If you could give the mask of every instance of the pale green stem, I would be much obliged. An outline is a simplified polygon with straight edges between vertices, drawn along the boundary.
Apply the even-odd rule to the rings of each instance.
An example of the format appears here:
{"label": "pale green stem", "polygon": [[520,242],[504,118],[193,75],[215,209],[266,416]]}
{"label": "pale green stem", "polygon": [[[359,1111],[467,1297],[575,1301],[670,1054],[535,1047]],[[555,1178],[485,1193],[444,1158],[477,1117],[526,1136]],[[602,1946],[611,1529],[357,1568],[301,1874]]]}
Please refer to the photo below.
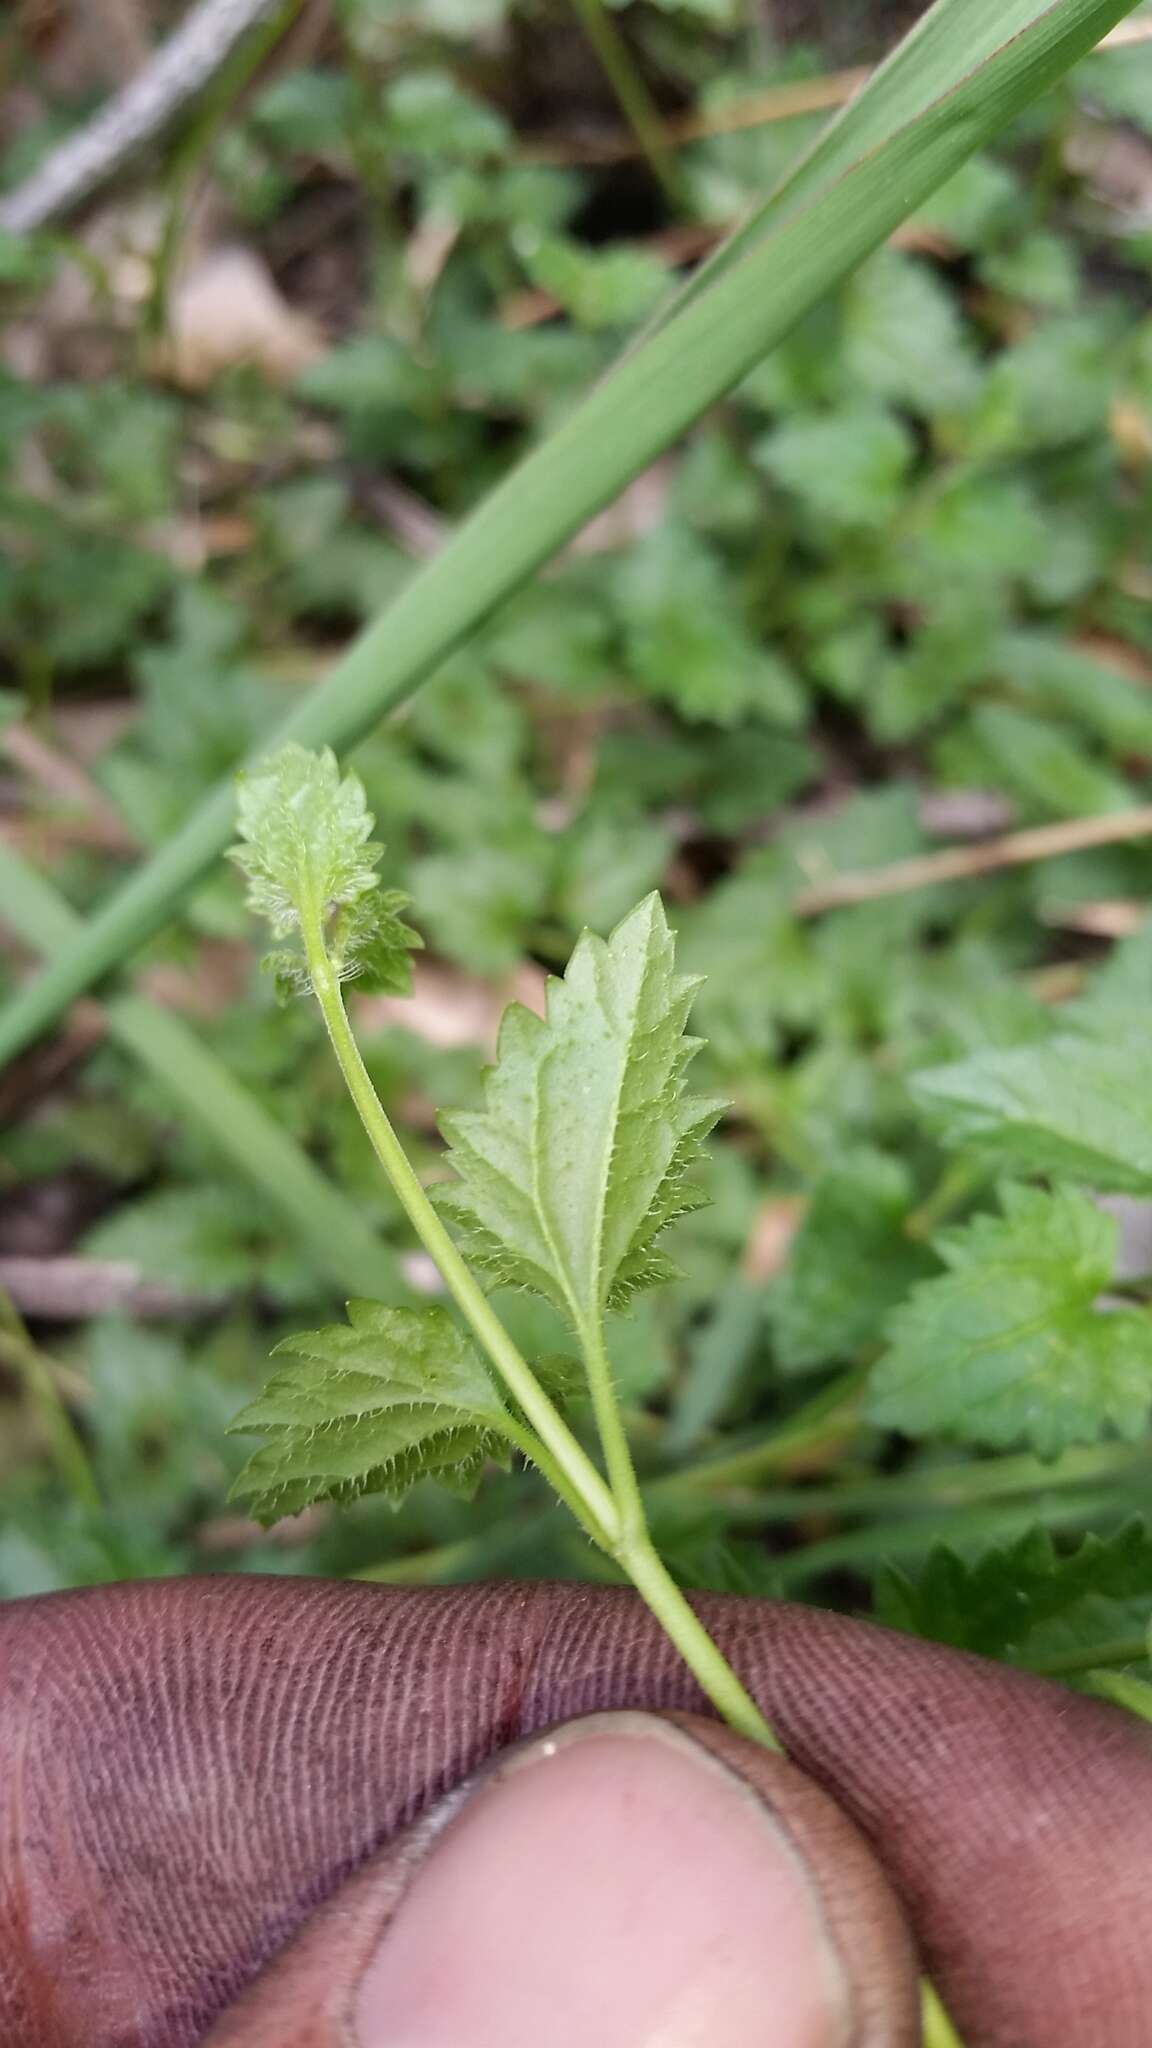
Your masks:
{"label": "pale green stem", "polygon": [[963,2048],[961,2041],[932,1983],[927,1979],[921,1979],[921,2002],[922,2048]]}
{"label": "pale green stem", "polygon": [[601,1328],[599,1323],[582,1325],[580,1335],[597,1424],[622,1527],[621,1539],[613,1553],[725,1721],[737,1732],[775,1751],[781,1748],[773,1730],[696,1615],[680,1587],[675,1583],[652,1543]]}
{"label": "pale green stem", "polygon": [[645,1533],[634,1541],[622,1543],[614,1554],[654,1615],[658,1619],[712,1704],[734,1731],[767,1748],[779,1752],[783,1748],[773,1730],[693,1610],[681,1588],[676,1584]]}
{"label": "pale green stem", "polygon": [[602,0],[572,0],[573,7],[584,29],[590,45],[653,174],[674,206],[682,206],[685,197],[683,184],[665,134],[661,116]]}
{"label": "pale green stem", "polygon": [[1068,1677],[1112,1665],[1120,1666],[1146,1662],[1152,1653],[1147,1633],[1114,1638],[1064,1651],[1023,1657],[1018,1661],[1031,1673],[1056,1677]]}
{"label": "pale green stem", "polygon": [[593,1407],[610,1483],[620,1515],[624,1541],[644,1537],[646,1530],[646,1517],[601,1326],[598,1322],[581,1325],[579,1334]]}
{"label": "pale green stem", "polygon": [[617,1492],[611,1491],[544,1392],[478,1286],[416,1176],[376,1094],[347,1017],[339,984],[326,950],[322,904],[309,874],[303,875],[299,916],[310,976],[340,1068],[374,1150],[416,1232],[435,1261],[458,1307],[536,1434],[536,1442],[514,1424],[509,1433],[533,1460],[589,1533],[619,1563],[662,1626],[718,1712],[736,1732],[775,1750],[780,1747],[767,1721],[716,1646],[658,1556],[649,1536],[602,1336],[582,1331],[594,1402]]}
{"label": "pale green stem", "polygon": [[372,1085],[346,1014],[338,980],[326,952],[322,906],[306,878],[301,906],[301,929],[312,983],[338,1063],[373,1149],[419,1238],[435,1261],[452,1296],[499,1375],[534,1430],[544,1457],[531,1453],[549,1481],[597,1541],[611,1551],[620,1537],[619,1516],[608,1487],[541,1387],[470,1272],[410,1164]]}

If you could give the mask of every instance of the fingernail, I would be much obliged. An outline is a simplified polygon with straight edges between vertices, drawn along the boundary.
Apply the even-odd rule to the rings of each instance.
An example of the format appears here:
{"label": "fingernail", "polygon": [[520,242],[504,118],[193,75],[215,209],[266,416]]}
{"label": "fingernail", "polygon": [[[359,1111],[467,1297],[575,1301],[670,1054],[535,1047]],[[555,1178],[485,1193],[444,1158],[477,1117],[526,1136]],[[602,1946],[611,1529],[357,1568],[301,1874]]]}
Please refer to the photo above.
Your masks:
{"label": "fingernail", "polygon": [[845,2048],[855,2037],[850,1986],[815,1883],[788,1833],[749,1784],[680,1728],[644,1714],[611,1714],[570,1725],[514,1754],[470,1794],[418,1865],[359,1984],[352,2015],[356,2048],[769,2048]]}

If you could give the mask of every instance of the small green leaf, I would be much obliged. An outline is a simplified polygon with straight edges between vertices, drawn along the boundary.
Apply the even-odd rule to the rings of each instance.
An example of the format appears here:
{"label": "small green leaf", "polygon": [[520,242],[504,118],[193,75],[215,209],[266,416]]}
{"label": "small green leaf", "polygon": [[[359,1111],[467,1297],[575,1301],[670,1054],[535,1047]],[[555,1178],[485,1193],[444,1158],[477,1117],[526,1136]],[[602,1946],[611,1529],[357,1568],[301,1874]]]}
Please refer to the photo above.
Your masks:
{"label": "small green leaf", "polygon": [[1075,735],[1067,726],[993,703],[976,709],[971,720],[972,732],[998,766],[1002,784],[1040,816],[1078,817],[1122,809],[1134,801],[1130,787],[1090,757],[1081,735]]}
{"label": "small green leaf", "polygon": [[779,1366],[795,1372],[856,1356],[862,1347],[875,1343],[881,1323],[915,1281],[932,1269],[925,1251],[905,1238],[902,1228],[912,1202],[911,1178],[904,1164],[878,1152],[863,1150],[833,1164],[818,1182],[784,1272],[768,1292],[768,1312]]}
{"label": "small green leaf", "polygon": [[1105,1541],[1089,1534],[1075,1550],[1061,1554],[1047,1531],[1038,1528],[1011,1545],[993,1548],[974,1560],[965,1560],[943,1547],[934,1551],[916,1578],[889,1566],[881,1575],[875,1592],[875,1617],[888,1626],[984,1655],[1025,1662],[1084,1648],[1086,1668],[1094,1650],[1121,1638],[1140,1635],[1152,1621],[1152,1535],[1142,1521],[1132,1520]]}
{"label": "small green leaf", "polygon": [[1121,1012],[1110,1019],[1104,1014],[1100,1036],[1063,1034],[1041,1043],[981,1052],[955,1064],[922,1071],[912,1082],[913,1093],[932,1125],[948,1144],[970,1146],[1005,1169],[1020,1173],[1061,1175],[1114,1192],[1144,1193],[1152,1189],[1152,1047],[1141,1019],[1133,1022]]}
{"label": "small green leaf", "polygon": [[504,1014],[496,1065],[486,1074],[485,1109],[442,1121],[459,1182],[440,1196],[445,1213],[460,1226],[468,1255],[500,1284],[526,1286],[546,1296],[579,1327],[594,1324],[605,1311],[675,1272],[655,1244],[665,1226],[703,1201],[685,1174],[721,1105],[683,1093],[683,1071],[700,1043],[683,1035],[687,1014],[698,983],[674,973],[674,946],[659,899],[654,893],[629,914],[606,942],[586,932],[578,942],[563,980],[551,980],[545,1020],[515,1004]]}
{"label": "small green leaf", "polygon": [[794,494],[815,521],[850,527],[881,527],[894,515],[916,453],[910,433],[894,414],[881,407],[856,404],[827,414],[800,415],[782,424],[755,446],[754,457],[779,484]]}
{"label": "small green leaf", "polygon": [[1093,1305],[1113,1275],[1117,1225],[1084,1194],[1070,1186],[1046,1190],[1008,1185],[1002,1191],[1002,1215],[982,1215],[936,1242],[950,1271],[918,1285],[888,1323],[889,1347],[872,1372],[870,1407],[871,1420],[913,1436],[940,1433],[975,1445],[1029,1444],[1040,1456],[1054,1456],[1073,1443],[1095,1440],[1109,1426],[1132,1439],[1146,1426],[1152,1399],[1152,1315],[1130,1308],[1102,1311]]}
{"label": "small green leaf", "polygon": [[979,391],[980,373],[976,356],[956,301],[926,262],[887,249],[862,267],[845,292],[844,367],[849,389],[863,389],[935,419],[941,412],[964,411]]}
{"label": "small green leaf", "polygon": [[[328,747],[316,753],[291,743],[270,759],[261,772],[240,779],[237,824],[242,841],[229,856],[248,875],[248,906],[267,919],[279,938],[298,930],[308,900],[321,906],[329,954],[338,977],[361,976],[371,992],[407,993],[411,980],[410,953],[423,942],[397,915],[409,900],[402,892],[380,890],[377,869],[384,848],[370,839],[374,823],[361,782],[353,775],[341,778],[335,755]],[[281,995],[307,987],[309,978],[303,955],[283,948],[265,958]]]}
{"label": "small green leaf", "polygon": [[470,1493],[487,1459],[503,1457],[510,1418],[474,1347],[442,1309],[391,1309],[370,1301],[349,1302],[347,1323],[292,1336],[279,1344],[274,1355],[291,1354],[297,1360],[272,1376],[262,1396],[245,1408],[231,1426],[232,1432],[264,1434],[270,1441],[250,1459],[232,1489],[257,1517],[268,1522],[322,1498],[345,1502],[369,1491],[400,1498],[423,1476]]}

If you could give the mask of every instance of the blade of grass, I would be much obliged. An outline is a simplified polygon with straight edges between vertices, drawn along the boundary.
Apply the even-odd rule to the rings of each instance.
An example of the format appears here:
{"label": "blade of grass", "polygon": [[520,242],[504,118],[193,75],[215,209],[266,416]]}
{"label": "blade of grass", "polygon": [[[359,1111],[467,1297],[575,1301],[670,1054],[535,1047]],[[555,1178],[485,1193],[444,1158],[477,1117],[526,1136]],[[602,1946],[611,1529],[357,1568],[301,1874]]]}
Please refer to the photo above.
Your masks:
{"label": "blade of grass", "polygon": [[[174,1101],[191,1124],[207,1134],[236,1169],[256,1187],[288,1227],[315,1272],[347,1294],[406,1298],[408,1292],[393,1253],[375,1237],[356,1209],[179,1016],[137,995],[110,999],[104,1011],[109,1034],[132,1053]],[[82,923],[52,887],[9,848],[0,845],[0,915],[27,943],[51,955],[70,943]]]}
{"label": "blade of grass", "polygon": [[[764,201],[723,242],[652,321],[652,332],[670,321],[756,243],[805,204],[814,193],[842,177],[860,157],[880,147],[904,127],[922,118],[941,99],[1054,9],[1038,6],[1034,0],[943,0],[937,0],[883,62],[863,78],[860,90],[849,97]],[[1112,13],[1112,20],[1132,10],[1130,3]]]}
{"label": "blade of grass", "polygon": [[[943,180],[1102,37],[1130,8],[1131,0],[1058,0],[1040,9],[1021,0],[943,0],[886,68],[890,107],[905,115],[924,101],[923,75],[935,89],[946,70],[939,44],[946,25],[948,64],[969,63],[973,47],[985,61],[846,168],[834,150],[824,163],[832,182],[816,186],[813,173],[798,173],[792,192],[803,195],[639,347],[494,492],[286,721],[274,739],[349,748],[405,697],[518,586],[729,388],[822,296],[898,226]],[[232,791],[224,783],[0,1016],[0,1061],[46,1029],[69,1001],[132,953],[159,926],[226,846],[231,827]],[[993,4],[1012,31],[1009,40],[985,55]]]}

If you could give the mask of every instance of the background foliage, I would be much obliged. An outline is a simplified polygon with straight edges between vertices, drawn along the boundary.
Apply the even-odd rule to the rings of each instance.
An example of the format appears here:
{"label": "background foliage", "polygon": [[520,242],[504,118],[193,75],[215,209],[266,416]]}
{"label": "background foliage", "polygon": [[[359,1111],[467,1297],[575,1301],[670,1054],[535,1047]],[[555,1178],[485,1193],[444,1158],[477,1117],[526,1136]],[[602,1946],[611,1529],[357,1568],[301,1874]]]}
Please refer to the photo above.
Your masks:
{"label": "background foliage", "polygon": [[[713,1204],[673,1226],[681,1281],[617,1318],[613,1345],[660,1540],[685,1582],[815,1596],[944,1639],[1067,1673],[1142,1662],[1152,1599],[1147,1535],[1130,1518],[1148,1498],[1150,1405],[1152,857],[1139,835],[1079,846],[1078,825],[1143,803],[1152,755],[1152,322],[1152,43],[1098,54],[947,188],[355,757],[427,945],[411,1006],[364,997],[357,1018],[374,1081],[430,1177],[443,1171],[432,1110],[474,1110],[499,1008],[659,886],[689,971],[708,975],[693,1023],[710,1040],[693,1077],[729,1102],[705,1169]],[[615,108],[575,15],[528,0],[345,0],[218,121],[202,123],[86,236],[0,242],[8,337],[0,369],[0,832],[81,910],[171,830],[672,290],[676,273],[763,191],[822,115],[775,116],[832,66],[876,54],[890,25],[838,10],[821,46],[728,0],[636,0],[610,17],[674,144],[661,182]],[[218,1566],[431,1580],[487,1572],[583,1575],[599,1566],[529,1475],[492,1472],[472,1505],[421,1487],[398,1512],[373,1498],[261,1531],[223,1503],[245,1452],[224,1426],[263,1382],[268,1349],[303,1320],[331,1323],[373,1259],[416,1300],[429,1289],[304,1002],[275,1008],[235,875],[221,871],[142,961],[139,988],[186,1023],[244,1091],[256,1134],[213,1106],[213,1069],[177,1111],[162,1049],[150,1065],[92,1005],[1,1079],[0,1593]],[[15,132],[2,170],[15,178],[86,103],[94,82],[65,90],[17,22],[3,49]],[[269,1112],[356,1212],[336,1257],[285,1224],[284,1176],[259,1141]],[[826,908],[828,879],[918,859],[944,842],[973,848],[972,873]],[[39,915],[18,872],[4,874],[0,991],[17,985]],[[1043,862],[980,865],[991,832],[1068,825]],[[546,1302],[501,1300],[526,1346],[562,1355],[566,1339]],[[78,1469],[53,1420],[52,1389],[70,1406],[92,1469]],[[265,310],[240,333],[238,263]]]}

